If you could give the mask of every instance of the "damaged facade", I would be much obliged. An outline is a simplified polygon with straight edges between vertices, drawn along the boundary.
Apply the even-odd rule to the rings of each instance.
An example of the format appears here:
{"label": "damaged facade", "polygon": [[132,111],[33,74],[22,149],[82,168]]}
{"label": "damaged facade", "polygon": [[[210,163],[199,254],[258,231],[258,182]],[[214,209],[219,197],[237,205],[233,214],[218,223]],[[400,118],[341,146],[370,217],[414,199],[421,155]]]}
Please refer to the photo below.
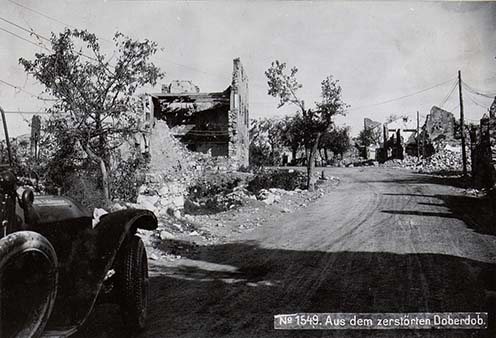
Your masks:
{"label": "damaged facade", "polygon": [[[406,116],[397,119],[388,123],[383,124],[383,139],[381,147],[377,149],[376,155],[376,159],[382,162],[391,159],[403,159],[405,155],[429,157],[436,152],[435,145],[458,144],[455,135],[455,118],[452,113],[435,106],[433,106],[427,115],[424,124],[420,126],[420,122]],[[367,126],[367,120],[369,120],[368,125],[372,125],[369,119],[365,119],[365,126]],[[378,128],[376,122],[373,127]]]}
{"label": "damaged facade", "polygon": [[[162,86],[162,93],[147,94],[144,98],[145,128],[148,134],[161,132],[160,128],[154,127],[156,119],[166,121],[172,135],[183,143],[192,151],[204,153],[216,157],[225,158],[230,167],[248,166],[249,142],[249,132],[248,79],[239,58],[233,60],[233,66],[232,81],[228,88],[220,92],[200,92],[199,88],[189,81],[173,81],[169,86]],[[166,147],[165,145],[150,145]]]}

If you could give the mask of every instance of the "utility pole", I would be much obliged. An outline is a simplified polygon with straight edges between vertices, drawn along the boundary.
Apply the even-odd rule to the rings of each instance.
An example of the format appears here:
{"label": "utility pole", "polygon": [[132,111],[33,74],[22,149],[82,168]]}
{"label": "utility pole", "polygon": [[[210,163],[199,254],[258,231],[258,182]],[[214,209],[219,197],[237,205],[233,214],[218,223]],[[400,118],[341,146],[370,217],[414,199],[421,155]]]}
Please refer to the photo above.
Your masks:
{"label": "utility pole", "polygon": [[462,87],[461,72],[459,69],[458,74],[458,83],[459,91],[460,113],[460,124],[461,132],[462,152],[463,172],[463,176],[467,176],[467,161],[465,145],[464,121],[464,110],[463,106]]}
{"label": "utility pole", "polygon": [[417,133],[416,137],[417,149],[417,157],[419,160],[420,156],[420,141],[419,124],[419,111],[417,111]]}
{"label": "utility pole", "polygon": [[13,159],[9,137],[8,130],[6,122],[5,112],[0,106],[0,111],[3,123],[4,132],[5,136],[6,144],[8,153],[9,163],[12,168],[14,166]]}

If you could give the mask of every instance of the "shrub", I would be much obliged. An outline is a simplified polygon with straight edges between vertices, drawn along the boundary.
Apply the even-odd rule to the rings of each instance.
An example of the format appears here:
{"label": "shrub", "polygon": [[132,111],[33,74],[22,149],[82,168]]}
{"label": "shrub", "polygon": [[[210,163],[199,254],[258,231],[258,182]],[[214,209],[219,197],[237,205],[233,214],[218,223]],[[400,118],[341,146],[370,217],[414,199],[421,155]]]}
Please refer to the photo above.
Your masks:
{"label": "shrub", "polygon": [[206,177],[188,188],[188,193],[185,202],[185,212],[188,213],[198,213],[196,214],[214,213],[228,210],[241,205],[241,201],[231,194],[241,181],[240,177],[233,177],[229,175],[218,174]]}
{"label": "shrub", "polygon": [[257,194],[261,189],[265,189],[276,188],[287,190],[294,190],[297,188],[304,189],[306,185],[306,174],[302,172],[298,171],[280,170],[274,170],[258,173],[248,184],[247,189],[251,192]]}
{"label": "shrub", "polygon": [[113,174],[111,178],[110,190],[111,198],[115,200],[131,202],[135,203],[137,199],[140,186],[145,183],[145,175],[142,173],[146,170],[148,161],[141,153],[137,153],[125,160],[120,159],[117,163],[116,167],[113,170]]}
{"label": "shrub", "polygon": [[96,207],[101,208],[106,206],[106,201],[100,185],[100,179],[98,175],[88,175],[80,176],[75,174],[67,177],[62,187],[62,194],[71,198],[90,210]]}
{"label": "shrub", "polygon": [[214,196],[220,194],[227,194],[233,192],[234,188],[238,186],[241,181],[241,179],[237,177],[233,177],[226,175],[218,174],[220,175],[214,175],[207,177],[193,185],[188,188],[188,198],[194,200],[198,200],[202,198]]}

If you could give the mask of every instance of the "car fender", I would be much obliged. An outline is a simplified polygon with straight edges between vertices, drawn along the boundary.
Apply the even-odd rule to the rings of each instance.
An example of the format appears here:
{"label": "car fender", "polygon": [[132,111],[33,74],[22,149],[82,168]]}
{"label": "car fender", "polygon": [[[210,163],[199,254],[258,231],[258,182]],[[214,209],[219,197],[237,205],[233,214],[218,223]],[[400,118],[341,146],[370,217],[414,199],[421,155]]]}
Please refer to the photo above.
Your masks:
{"label": "car fender", "polygon": [[[47,325],[47,330],[59,332],[73,330],[83,324],[93,307],[103,284],[106,274],[112,267],[120,248],[127,236],[135,233],[137,229],[153,230],[157,228],[157,218],[151,211],[138,209],[126,209],[104,215],[95,227],[88,225],[70,238],[65,239],[58,243],[60,236],[55,236],[52,241],[56,250],[58,245],[64,246],[64,242],[71,241],[70,251],[60,257],[61,261],[59,291],[50,321]],[[71,223],[67,225],[59,224],[57,225],[71,227]],[[64,230],[57,233],[64,233]]]}

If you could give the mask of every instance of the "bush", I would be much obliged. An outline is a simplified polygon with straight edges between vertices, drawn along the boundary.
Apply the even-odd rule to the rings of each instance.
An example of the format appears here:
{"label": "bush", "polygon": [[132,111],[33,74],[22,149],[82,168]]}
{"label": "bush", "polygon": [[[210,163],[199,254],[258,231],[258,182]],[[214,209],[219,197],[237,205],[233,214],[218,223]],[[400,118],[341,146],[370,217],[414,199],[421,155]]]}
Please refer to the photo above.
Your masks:
{"label": "bush", "polygon": [[200,181],[189,187],[185,202],[185,212],[198,214],[203,213],[214,213],[228,210],[241,205],[241,201],[235,196],[230,195],[241,182],[240,177],[233,177],[229,175],[218,174],[207,177]]}
{"label": "bush", "polygon": [[254,167],[269,166],[276,166],[281,164],[282,160],[282,153],[278,150],[272,151],[268,145],[261,144],[257,144],[252,142],[249,147],[249,158],[250,166]]}
{"label": "bush", "polygon": [[274,171],[269,171],[258,173],[248,184],[247,189],[251,192],[257,194],[262,189],[278,188],[290,191],[291,190],[295,190],[297,188],[304,189],[306,186],[306,174],[300,171],[278,170]]}
{"label": "bush", "polygon": [[102,208],[106,207],[106,201],[100,185],[100,175],[86,175],[82,176],[76,175],[71,175],[66,178],[62,187],[63,195],[71,198],[90,210],[94,209],[95,207]]}
{"label": "bush", "polygon": [[111,178],[110,190],[111,199],[121,201],[131,202],[135,203],[138,196],[140,186],[145,183],[145,176],[142,172],[146,171],[148,161],[141,153],[133,154],[133,155],[126,160],[119,160]]}
{"label": "bush", "polygon": [[193,185],[188,188],[188,197],[192,200],[198,200],[202,198],[214,196],[220,194],[227,194],[233,192],[234,188],[238,186],[241,181],[241,178],[225,175],[220,174],[207,177]]}

